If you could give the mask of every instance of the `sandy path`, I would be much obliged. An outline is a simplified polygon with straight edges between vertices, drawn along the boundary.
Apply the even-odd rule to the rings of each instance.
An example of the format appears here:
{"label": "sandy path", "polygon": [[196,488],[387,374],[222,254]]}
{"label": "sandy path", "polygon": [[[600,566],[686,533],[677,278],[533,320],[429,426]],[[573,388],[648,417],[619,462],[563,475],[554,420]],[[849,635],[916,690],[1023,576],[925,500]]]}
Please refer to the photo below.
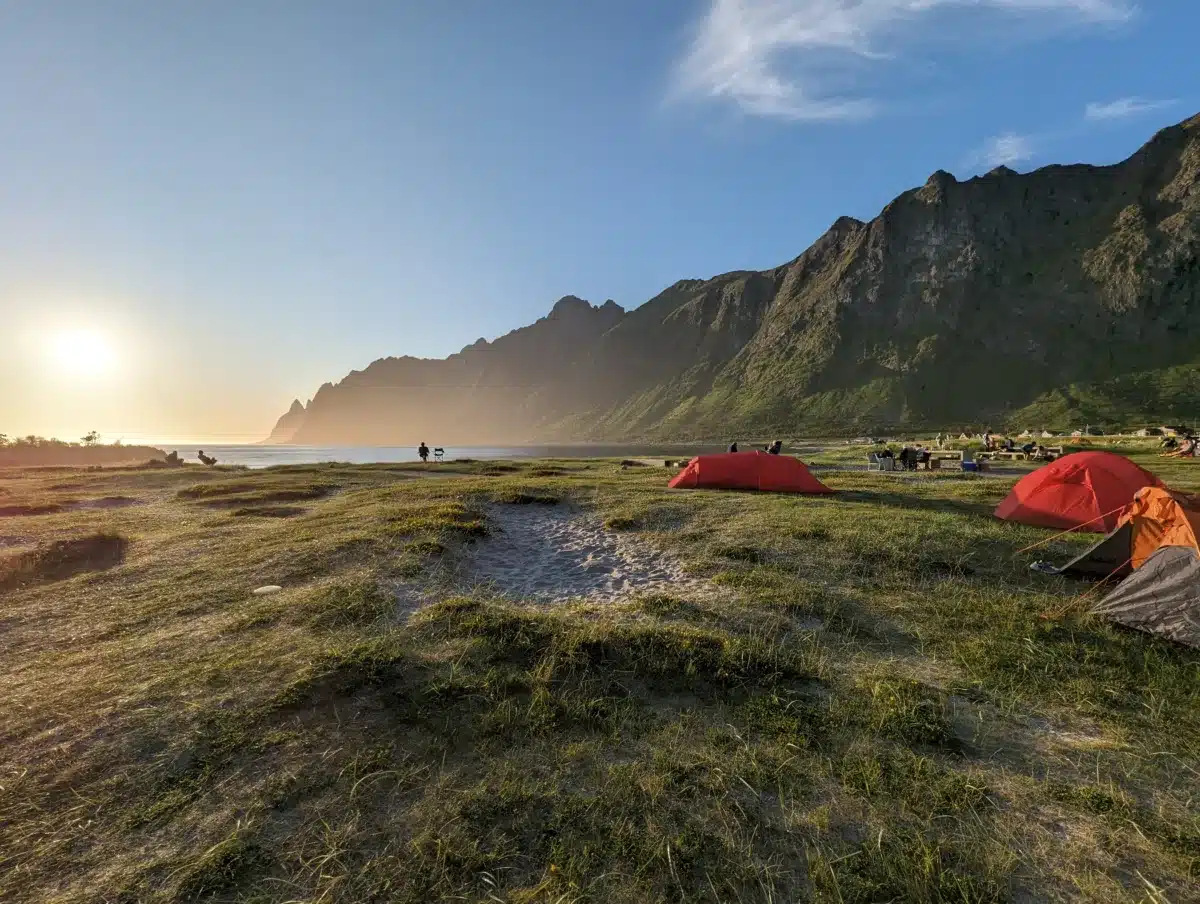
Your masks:
{"label": "sandy path", "polygon": [[505,505],[491,508],[487,516],[493,532],[487,540],[474,544],[464,571],[470,583],[485,585],[507,596],[541,602],[556,602],[580,598],[607,603],[642,593],[688,594],[707,589],[707,582],[686,574],[679,560],[630,535],[607,530],[598,520],[563,506]]}

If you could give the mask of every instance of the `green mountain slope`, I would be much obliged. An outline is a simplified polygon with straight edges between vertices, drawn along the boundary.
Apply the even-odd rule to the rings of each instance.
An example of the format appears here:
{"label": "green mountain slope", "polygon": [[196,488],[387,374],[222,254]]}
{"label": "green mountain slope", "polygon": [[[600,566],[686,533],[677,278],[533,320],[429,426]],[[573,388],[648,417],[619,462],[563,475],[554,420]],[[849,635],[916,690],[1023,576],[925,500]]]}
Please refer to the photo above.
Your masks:
{"label": "green mountain slope", "polygon": [[1087,424],[1101,426],[1110,431],[1151,426],[1200,423],[1200,361],[1190,364],[1126,375],[1098,383],[1075,384],[1043,394],[1030,404],[1012,413],[1008,419],[1010,426],[1022,428],[1043,428],[1059,431]]}
{"label": "green mountain slope", "polygon": [[1200,116],[1160,132],[1128,160],[1113,166],[1050,166],[1022,176],[1003,167],[963,183],[939,170],[923,186],[900,195],[869,223],[843,217],[797,259],[771,270],[681,281],[629,313],[611,302],[596,308],[577,298],[563,298],[546,318],[489,343],[482,340],[445,360],[384,359],[321,389],[309,405],[287,415],[294,442],[515,442],[556,440],[713,437],[759,433],[996,423],[1012,418],[1073,420],[1095,410],[1103,420],[1193,417],[1185,371],[1173,371],[1200,358]]}

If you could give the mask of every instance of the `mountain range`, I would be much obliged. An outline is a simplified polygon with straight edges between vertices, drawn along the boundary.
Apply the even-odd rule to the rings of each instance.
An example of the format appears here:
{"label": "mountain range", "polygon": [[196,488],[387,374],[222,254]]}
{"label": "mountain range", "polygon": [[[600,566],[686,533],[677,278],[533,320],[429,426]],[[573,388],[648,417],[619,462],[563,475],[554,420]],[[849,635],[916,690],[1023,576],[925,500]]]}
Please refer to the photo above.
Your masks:
{"label": "mountain range", "polygon": [[1002,166],[965,182],[939,170],[921,187],[904,192],[868,223],[844,216],[796,259],[772,269],[681,280],[634,310],[565,296],[540,320],[490,342],[481,339],[445,359],[385,358],[320,388],[308,404],[293,403],[267,441],[316,444],[463,444],[720,438],[871,430],[973,426],[1067,427],[1074,421],[1192,420],[1200,410],[1200,115],[1161,131],[1128,159],[1113,166],[1050,166],[1022,175]]}

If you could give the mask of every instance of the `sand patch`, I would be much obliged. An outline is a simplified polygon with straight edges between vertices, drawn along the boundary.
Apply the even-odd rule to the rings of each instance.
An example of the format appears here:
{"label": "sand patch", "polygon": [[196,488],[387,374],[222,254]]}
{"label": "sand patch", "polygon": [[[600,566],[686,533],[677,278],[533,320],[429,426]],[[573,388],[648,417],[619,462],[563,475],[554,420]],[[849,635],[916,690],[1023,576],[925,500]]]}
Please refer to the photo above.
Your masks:
{"label": "sand patch", "polygon": [[611,602],[646,593],[678,595],[709,591],[708,582],[687,574],[679,560],[632,536],[619,534],[605,528],[598,520],[564,506],[501,505],[492,507],[487,514],[491,536],[473,545],[463,571],[470,584],[486,586],[505,596],[539,602],[558,602],[581,598],[596,602]]}

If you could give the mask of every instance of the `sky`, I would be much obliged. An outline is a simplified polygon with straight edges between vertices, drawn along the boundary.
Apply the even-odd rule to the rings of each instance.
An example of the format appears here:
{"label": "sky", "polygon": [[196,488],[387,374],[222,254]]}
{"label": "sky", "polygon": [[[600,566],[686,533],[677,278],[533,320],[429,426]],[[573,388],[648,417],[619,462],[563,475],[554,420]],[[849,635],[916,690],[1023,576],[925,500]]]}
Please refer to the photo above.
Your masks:
{"label": "sky", "polygon": [[442,356],[534,321],[566,293],[635,308],[678,279],[777,265],[797,256],[842,214],[870,220],[889,200],[943,168],[964,179],[1003,163],[1021,172],[1051,163],[1113,163],[1131,154],[1157,130],[1200,111],[1200,5],[1193,0],[667,0],[478,0],[381,2],[0,0],[0,433],[77,437],[94,428],[108,439],[246,441],[262,438],[291,401],[388,355]]}

